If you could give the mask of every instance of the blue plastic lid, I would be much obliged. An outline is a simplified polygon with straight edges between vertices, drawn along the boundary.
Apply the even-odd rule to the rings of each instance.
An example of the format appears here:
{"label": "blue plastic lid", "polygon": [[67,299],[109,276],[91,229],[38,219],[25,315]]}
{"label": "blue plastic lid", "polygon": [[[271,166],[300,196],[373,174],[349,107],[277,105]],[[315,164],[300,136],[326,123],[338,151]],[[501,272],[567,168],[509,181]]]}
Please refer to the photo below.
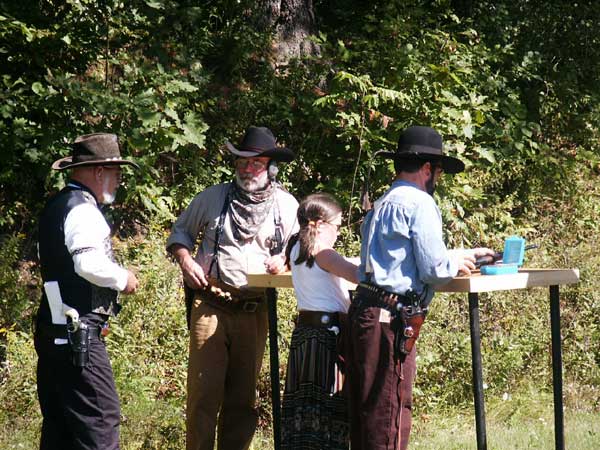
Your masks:
{"label": "blue plastic lid", "polygon": [[517,236],[510,236],[505,239],[505,243],[502,262],[505,265],[509,264],[513,264],[518,266],[522,266],[523,264],[525,248],[525,239]]}

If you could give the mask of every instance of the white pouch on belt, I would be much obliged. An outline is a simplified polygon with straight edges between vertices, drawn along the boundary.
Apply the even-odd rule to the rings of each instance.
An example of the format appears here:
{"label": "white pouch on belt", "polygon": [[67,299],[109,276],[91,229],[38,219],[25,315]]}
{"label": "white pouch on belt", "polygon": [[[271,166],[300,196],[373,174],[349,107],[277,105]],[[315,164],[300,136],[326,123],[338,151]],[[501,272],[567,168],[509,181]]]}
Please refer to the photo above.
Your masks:
{"label": "white pouch on belt", "polygon": [[[58,282],[55,281],[44,282],[44,288],[49,305],[53,324],[62,325],[66,325],[67,322],[65,313],[70,310],[75,310],[71,307],[63,303]],[[55,338],[53,342],[57,345],[64,345],[68,343],[68,339]]]}

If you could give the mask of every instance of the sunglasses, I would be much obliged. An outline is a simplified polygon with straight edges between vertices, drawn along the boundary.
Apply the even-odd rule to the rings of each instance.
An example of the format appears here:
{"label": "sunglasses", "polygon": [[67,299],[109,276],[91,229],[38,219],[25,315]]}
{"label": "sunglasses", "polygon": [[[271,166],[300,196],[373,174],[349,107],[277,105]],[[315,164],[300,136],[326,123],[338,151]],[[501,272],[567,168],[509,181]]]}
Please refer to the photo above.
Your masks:
{"label": "sunglasses", "polygon": [[245,168],[249,166],[254,170],[258,171],[259,170],[265,169],[267,165],[268,164],[260,160],[242,159],[237,159],[234,164],[236,168],[236,169],[240,169]]}

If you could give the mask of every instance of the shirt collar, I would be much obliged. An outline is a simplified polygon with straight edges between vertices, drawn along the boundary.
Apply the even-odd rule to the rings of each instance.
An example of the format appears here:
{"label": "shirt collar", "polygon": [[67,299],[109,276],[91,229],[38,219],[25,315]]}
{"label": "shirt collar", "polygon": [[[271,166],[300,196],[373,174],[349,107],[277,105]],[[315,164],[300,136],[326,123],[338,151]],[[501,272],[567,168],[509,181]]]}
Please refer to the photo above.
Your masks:
{"label": "shirt collar", "polygon": [[99,205],[98,199],[97,198],[92,190],[85,185],[77,181],[70,179],[67,183],[67,187],[74,189],[81,190],[90,193],[96,202],[97,205]]}
{"label": "shirt collar", "polygon": [[398,179],[393,182],[391,186],[392,188],[402,186],[408,186],[413,187],[417,189],[421,190],[418,185],[412,182],[400,179]]}

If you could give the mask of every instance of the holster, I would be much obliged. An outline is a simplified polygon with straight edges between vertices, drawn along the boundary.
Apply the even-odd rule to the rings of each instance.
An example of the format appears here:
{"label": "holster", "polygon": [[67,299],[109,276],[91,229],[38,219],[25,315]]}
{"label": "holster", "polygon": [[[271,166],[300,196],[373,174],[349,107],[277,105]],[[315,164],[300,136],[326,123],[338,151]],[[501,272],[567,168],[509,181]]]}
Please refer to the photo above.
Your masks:
{"label": "holster", "polygon": [[186,310],[186,315],[187,327],[189,331],[191,328],[191,312],[193,303],[195,296],[195,291],[184,283],[184,298]]}
{"label": "holster", "polygon": [[396,357],[404,359],[412,350],[419,336],[421,327],[425,320],[428,310],[418,305],[410,305],[406,306],[401,306],[394,318],[391,325],[394,331],[394,348]]}
{"label": "holster", "polygon": [[89,348],[91,336],[91,329],[85,322],[81,322],[75,327],[72,322],[69,322],[67,326],[67,334],[70,347],[72,364],[76,367],[82,368],[87,366],[89,362]]}

